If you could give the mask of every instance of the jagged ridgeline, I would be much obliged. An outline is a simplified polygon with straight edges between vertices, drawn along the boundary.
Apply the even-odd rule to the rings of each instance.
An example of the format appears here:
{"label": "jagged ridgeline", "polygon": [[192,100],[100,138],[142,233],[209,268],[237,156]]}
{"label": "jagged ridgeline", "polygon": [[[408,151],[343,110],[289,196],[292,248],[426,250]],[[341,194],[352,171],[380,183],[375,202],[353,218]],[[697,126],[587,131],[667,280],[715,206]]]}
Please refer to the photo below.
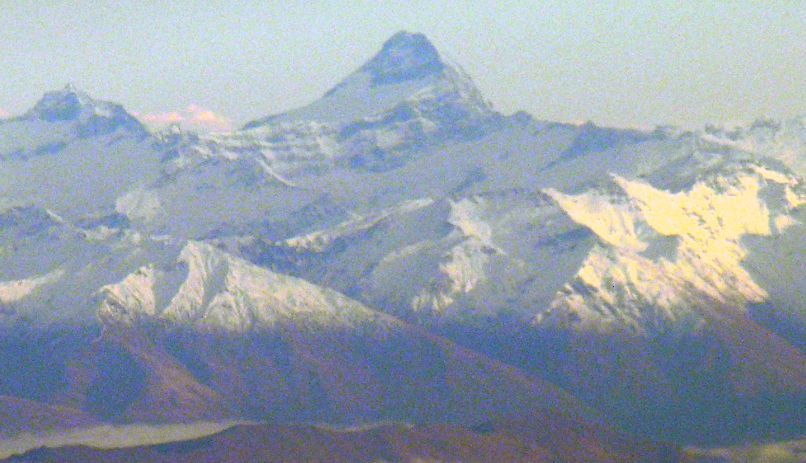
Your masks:
{"label": "jagged ridgeline", "polygon": [[[806,191],[803,184],[805,118],[691,132],[668,127],[647,131],[545,122],[523,113],[502,115],[489,105],[464,71],[446,60],[423,35],[400,32],[385,42],[379,53],[319,99],[299,109],[263,117],[231,133],[200,134],[149,130],[118,105],[97,100],[72,87],[49,93],[25,115],[0,122],[0,426],[0,434],[39,433],[107,424],[248,420],[269,423],[275,433],[303,433],[308,439],[336,439],[319,428],[285,428],[292,423],[352,425],[379,422],[410,423],[417,427],[381,428],[388,442],[407,439],[429,447],[423,428],[451,434],[451,443],[483,436],[509,446],[514,432],[541,449],[530,461],[644,461],[660,449],[634,439],[705,445],[803,435],[806,400],[806,287],[803,283]],[[213,439],[227,442],[243,428]],[[365,442],[361,433],[342,438]]]}

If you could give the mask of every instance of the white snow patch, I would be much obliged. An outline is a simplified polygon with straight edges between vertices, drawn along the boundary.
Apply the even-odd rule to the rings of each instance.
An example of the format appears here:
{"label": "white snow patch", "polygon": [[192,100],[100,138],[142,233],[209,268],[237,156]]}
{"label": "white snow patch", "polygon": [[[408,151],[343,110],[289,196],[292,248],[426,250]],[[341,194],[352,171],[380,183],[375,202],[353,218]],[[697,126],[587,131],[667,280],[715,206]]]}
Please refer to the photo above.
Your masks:
{"label": "white snow patch", "polygon": [[151,221],[156,219],[164,213],[160,200],[156,192],[143,189],[137,189],[127,193],[116,200],[115,208],[116,212],[125,215],[130,219],[134,220]]}
{"label": "white snow patch", "polygon": [[0,304],[11,304],[22,300],[29,296],[38,288],[44,285],[54,282],[63,276],[64,271],[60,269],[56,269],[44,275],[23,279],[10,281],[0,282]]}

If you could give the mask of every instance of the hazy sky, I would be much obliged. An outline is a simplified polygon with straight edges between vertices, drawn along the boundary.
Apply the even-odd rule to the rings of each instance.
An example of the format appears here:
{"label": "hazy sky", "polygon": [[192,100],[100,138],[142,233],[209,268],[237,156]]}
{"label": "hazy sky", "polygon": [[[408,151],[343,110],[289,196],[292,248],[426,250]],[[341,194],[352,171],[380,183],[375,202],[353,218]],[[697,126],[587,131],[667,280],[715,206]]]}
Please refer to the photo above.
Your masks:
{"label": "hazy sky", "polygon": [[651,125],[667,123],[692,127],[711,121],[721,123],[750,120],[763,115],[783,117],[806,113],[806,0],[736,1],[514,1],[278,1],[72,1],[0,0],[0,115],[21,113],[35,103],[43,92],[72,82],[96,97],[116,101],[144,117],[180,117],[221,122],[222,116],[239,125],[251,119],[298,106],[315,99],[372,56],[389,36],[400,29],[425,33],[444,56],[462,65],[498,110],[508,113],[523,109],[542,119],[565,121],[591,120],[602,125]]}

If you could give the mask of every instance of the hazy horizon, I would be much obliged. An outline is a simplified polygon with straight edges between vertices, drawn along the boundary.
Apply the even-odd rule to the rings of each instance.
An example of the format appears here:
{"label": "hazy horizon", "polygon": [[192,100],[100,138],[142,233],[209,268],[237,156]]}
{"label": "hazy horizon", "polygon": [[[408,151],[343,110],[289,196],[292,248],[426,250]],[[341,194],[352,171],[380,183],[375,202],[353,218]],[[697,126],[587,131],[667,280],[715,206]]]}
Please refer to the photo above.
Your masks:
{"label": "hazy horizon", "polygon": [[805,2],[765,4],[748,1],[714,4],[686,1],[669,8],[657,2],[610,2],[589,6],[580,1],[536,7],[529,2],[512,2],[505,11],[491,2],[458,3],[412,2],[402,5],[291,2],[284,5],[180,1],[164,7],[138,2],[102,2],[94,8],[77,8],[62,0],[33,3],[9,2],[0,18],[0,65],[5,70],[0,88],[0,117],[24,113],[46,92],[73,83],[97,98],[120,102],[130,111],[154,122],[176,118],[222,128],[239,126],[252,119],[297,107],[313,101],[376,53],[387,38],[399,30],[424,33],[447,59],[464,67],[496,110],[509,114],[522,109],[541,119],[570,122],[591,120],[600,125],[649,127],[666,124],[697,128],[706,123],[727,124],[750,121],[763,116],[782,118],[796,116],[806,108],[806,88],[798,78],[806,74]]}

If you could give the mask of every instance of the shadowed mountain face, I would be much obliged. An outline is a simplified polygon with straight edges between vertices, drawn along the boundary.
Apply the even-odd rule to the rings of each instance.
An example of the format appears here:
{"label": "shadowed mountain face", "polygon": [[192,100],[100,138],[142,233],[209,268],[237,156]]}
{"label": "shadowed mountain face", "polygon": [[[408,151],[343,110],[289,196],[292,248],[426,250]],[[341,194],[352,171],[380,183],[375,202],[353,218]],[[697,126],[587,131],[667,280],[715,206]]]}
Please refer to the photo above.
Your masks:
{"label": "shadowed mountain face", "polygon": [[[242,448],[264,448],[247,437],[254,431],[272,452],[293,436],[301,445],[283,451],[316,453],[331,444],[344,451],[338,458],[483,460],[494,452],[528,461],[652,461],[616,428],[654,440],[706,445],[750,439],[789,438],[806,432],[801,414],[806,398],[804,287],[801,281],[806,194],[798,163],[803,157],[803,120],[758,123],[743,129],[687,132],[666,128],[650,132],[542,122],[524,114],[506,116],[493,111],[465,72],[445,61],[423,35],[401,32],[388,40],[377,55],[317,100],[302,108],[256,120],[240,130],[224,134],[149,133],[118,105],[97,100],[71,87],[49,93],[23,117],[0,123],[0,434],[39,433],[102,423],[177,423],[201,420],[256,420],[272,426],[232,430],[206,440],[224,461]],[[103,453],[103,458],[198,458],[194,445]],[[316,422],[346,425],[388,420],[418,424],[350,433],[285,425]],[[72,448],[64,459],[101,458],[93,449]],[[62,454],[42,450],[25,458],[60,458]]]}

